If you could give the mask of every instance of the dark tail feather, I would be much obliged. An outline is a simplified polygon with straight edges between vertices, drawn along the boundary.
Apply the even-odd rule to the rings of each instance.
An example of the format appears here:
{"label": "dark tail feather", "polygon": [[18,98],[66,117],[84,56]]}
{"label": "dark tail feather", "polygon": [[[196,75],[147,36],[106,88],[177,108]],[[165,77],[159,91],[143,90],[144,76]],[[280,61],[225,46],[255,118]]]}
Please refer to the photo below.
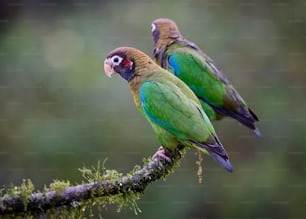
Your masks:
{"label": "dark tail feather", "polygon": [[262,133],[260,131],[255,125],[255,121],[258,122],[259,120],[256,114],[249,108],[248,109],[249,113],[251,114],[254,120],[255,120],[253,124],[254,124],[255,129],[253,129],[253,130],[258,137],[263,137]]}
{"label": "dark tail feather", "polygon": [[243,109],[244,112],[240,113],[237,113],[233,111],[222,109],[224,108],[217,107],[206,102],[208,104],[216,111],[221,114],[232,117],[233,118],[237,120],[244,125],[253,130],[256,135],[260,137],[262,137],[262,135],[258,128],[256,127],[255,123],[259,120],[255,113],[250,109]]}
{"label": "dark tail feather", "polygon": [[247,112],[242,113],[238,113],[231,111],[222,109],[222,108],[217,107],[213,107],[216,111],[227,116],[229,116],[237,120],[249,128],[253,130],[257,129],[256,128],[255,124],[256,120],[251,113]]}
{"label": "dark tail feather", "polygon": [[229,160],[228,154],[227,153],[218,139],[214,136],[215,142],[212,144],[205,143],[201,142],[196,142],[189,140],[187,141],[197,146],[201,149],[204,149],[209,152],[209,153],[213,159],[223,167],[230,172],[233,172],[233,168]]}
{"label": "dark tail feather", "polygon": [[216,153],[212,152],[210,152],[210,154],[215,161],[216,161],[227,170],[230,172],[233,172],[233,168],[229,160],[230,159],[225,159],[221,156]]}
{"label": "dark tail feather", "polygon": [[254,120],[258,122],[259,120],[256,114],[249,108],[248,109],[248,110],[252,116],[253,116]]}

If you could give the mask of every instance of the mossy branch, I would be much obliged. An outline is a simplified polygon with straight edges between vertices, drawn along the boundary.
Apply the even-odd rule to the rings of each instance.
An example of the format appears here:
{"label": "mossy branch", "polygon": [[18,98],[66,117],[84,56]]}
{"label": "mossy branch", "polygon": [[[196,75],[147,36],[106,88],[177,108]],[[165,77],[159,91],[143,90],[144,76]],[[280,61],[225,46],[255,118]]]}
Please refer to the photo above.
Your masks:
{"label": "mossy branch", "polygon": [[[113,203],[111,197],[120,197],[125,199],[132,194],[137,194],[139,199],[139,194],[143,193],[146,187],[151,183],[163,177],[166,177],[172,170],[175,163],[181,159],[181,152],[178,151],[172,154],[167,153],[168,159],[159,156],[145,163],[142,168],[138,168],[131,173],[124,176],[116,174],[111,174],[113,171],[104,171],[104,173],[91,173],[96,177],[86,177],[86,169],[81,170],[89,182],[74,186],[69,186],[69,180],[64,189],[50,186],[45,192],[40,192],[32,193],[33,187],[31,181],[25,181],[18,191],[8,192],[0,198],[0,215],[33,215],[46,212],[51,209],[56,209],[60,208],[69,209],[79,207],[90,200],[93,203],[100,203],[95,201],[95,199],[102,198],[106,198],[107,202]],[[53,183],[58,186],[61,183]],[[116,177],[109,176],[111,175],[116,176]]]}

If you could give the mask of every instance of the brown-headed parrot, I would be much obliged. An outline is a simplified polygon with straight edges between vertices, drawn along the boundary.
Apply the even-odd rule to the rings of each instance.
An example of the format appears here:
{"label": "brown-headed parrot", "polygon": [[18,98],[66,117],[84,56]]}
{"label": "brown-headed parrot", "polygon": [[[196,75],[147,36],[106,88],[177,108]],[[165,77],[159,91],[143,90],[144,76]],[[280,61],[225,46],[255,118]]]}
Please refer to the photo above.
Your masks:
{"label": "brown-headed parrot", "polygon": [[260,120],[258,118],[252,110],[248,107],[246,103],[229,81],[219,69],[211,58],[201,51],[201,49],[195,44],[185,39],[180,32],[175,22],[169,19],[163,18],[152,21],[151,28],[154,44],[153,57],[157,64],[171,72],[187,84],[196,95],[198,97],[203,108],[210,120],[218,120],[226,116],[232,117],[251,129],[259,136],[262,136],[255,123]]}
{"label": "brown-headed parrot", "polygon": [[204,112],[198,99],[189,87],[182,81],[166,70],[157,65],[149,56],[134,48],[126,47],[120,47],[110,52],[104,62],[104,68],[106,75],[110,77],[116,73],[122,76],[128,83],[137,109],[141,112],[151,125],[161,145],[170,151],[174,151],[178,146],[191,147],[195,148],[205,153],[209,152],[210,156],[231,173],[233,169],[227,153],[220,142],[210,121]]}

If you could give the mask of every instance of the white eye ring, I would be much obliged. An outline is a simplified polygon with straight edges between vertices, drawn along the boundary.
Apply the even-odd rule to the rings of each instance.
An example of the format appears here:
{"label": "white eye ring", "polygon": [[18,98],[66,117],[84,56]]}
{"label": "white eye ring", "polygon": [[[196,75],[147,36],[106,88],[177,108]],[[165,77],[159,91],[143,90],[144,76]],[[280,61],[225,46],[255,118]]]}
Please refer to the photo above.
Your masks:
{"label": "white eye ring", "polygon": [[151,32],[154,32],[156,30],[156,26],[153,22],[151,25]]}
{"label": "white eye ring", "polygon": [[116,55],[112,57],[111,60],[114,65],[118,65],[122,62],[123,58],[117,55]]}

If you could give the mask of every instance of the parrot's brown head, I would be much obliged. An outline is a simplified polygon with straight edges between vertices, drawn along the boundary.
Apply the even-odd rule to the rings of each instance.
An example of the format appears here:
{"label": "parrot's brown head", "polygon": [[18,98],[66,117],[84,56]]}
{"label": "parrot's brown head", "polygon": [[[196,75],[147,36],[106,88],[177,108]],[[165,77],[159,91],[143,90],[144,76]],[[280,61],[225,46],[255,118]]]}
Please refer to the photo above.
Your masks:
{"label": "parrot's brown head", "polygon": [[114,74],[120,74],[123,78],[129,82],[131,82],[134,78],[138,77],[139,78],[144,75],[150,73],[147,70],[157,66],[152,60],[149,56],[137,49],[129,47],[119,47],[108,54],[104,62],[104,69],[106,76],[110,77]]}
{"label": "parrot's brown head", "polygon": [[153,39],[155,46],[159,47],[159,44],[164,43],[170,43],[174,41],[176,39],[182,36],[176,24],[173,20],[165,18],[160,18],[155,20],[154,20],[151,25],[151,30],[153,37]]}

